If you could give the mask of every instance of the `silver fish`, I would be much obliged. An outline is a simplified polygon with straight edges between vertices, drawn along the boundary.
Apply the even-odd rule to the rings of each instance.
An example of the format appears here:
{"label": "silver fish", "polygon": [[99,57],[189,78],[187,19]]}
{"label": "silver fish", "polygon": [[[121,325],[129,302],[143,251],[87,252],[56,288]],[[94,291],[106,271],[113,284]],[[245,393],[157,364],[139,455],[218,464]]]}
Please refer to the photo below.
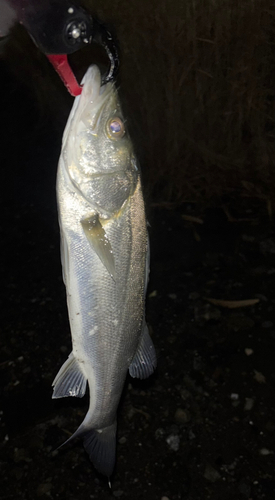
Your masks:
{"label": "silver fish", "polygon": [[82,94],[75,99],[64,133],[57,178],[57,191],[61,237],[61,255],[72,339],[72,352],[54,379],[53,398],[72,396],[83,397],[88,380],[90,397],[89,409],[83,422],[70,439],[78,436],[83,437],[84,446],[97,470],[110,478],[114,467],[116,442],[116,413],[128,369],[132,377],[145,378],[151,374],[156,366],[156,355],[145,320],[144,305],[149,269],[149,248],[139,168],[125,124],[114,84],[109,83],[101,87],[101,75],[97,66],[91,66],[84,77]]}

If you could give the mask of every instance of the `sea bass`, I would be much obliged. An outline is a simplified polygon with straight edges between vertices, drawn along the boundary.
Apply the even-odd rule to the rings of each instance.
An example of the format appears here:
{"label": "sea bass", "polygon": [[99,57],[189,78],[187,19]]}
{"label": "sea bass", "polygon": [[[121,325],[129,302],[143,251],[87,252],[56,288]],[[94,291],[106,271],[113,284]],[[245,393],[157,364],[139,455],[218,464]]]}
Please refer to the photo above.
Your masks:
{"label": "sea bass", "polygon": [[57,177],[57,192],[61,238],[61,256],[72,339],[72,352],[53,381],[53,398],[72,396],[83,398],[88,381],[90,398],[89,409],[83,422],[70,439],[78,436],[83,437],[84,446],[97,470],[110,478],[114,467],[116,442],[116,413],[128,369],[132,377],[145,378],[151,374],[156,366],[156,355],[145,320],[144,305],[149,269],[149,245],[139,169],[131,141],[126,129],[115,85],[111,83],[101,86],[100,70],[95,66],[91,66],[84,77],[82,94],[75,99],[64,133]]}

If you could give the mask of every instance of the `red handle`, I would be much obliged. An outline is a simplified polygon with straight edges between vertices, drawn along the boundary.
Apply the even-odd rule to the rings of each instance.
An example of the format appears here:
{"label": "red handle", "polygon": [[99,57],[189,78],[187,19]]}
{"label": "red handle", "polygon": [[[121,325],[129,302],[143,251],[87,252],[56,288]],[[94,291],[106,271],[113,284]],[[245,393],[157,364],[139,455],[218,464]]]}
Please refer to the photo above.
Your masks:
{"label": "red handle", "polygon": [[79,84],[69,64],[68,59],[66,54],[47,54],[47,57],[55,69],[69,92],[73,96],[77,96],[81,94],[83,88]]}

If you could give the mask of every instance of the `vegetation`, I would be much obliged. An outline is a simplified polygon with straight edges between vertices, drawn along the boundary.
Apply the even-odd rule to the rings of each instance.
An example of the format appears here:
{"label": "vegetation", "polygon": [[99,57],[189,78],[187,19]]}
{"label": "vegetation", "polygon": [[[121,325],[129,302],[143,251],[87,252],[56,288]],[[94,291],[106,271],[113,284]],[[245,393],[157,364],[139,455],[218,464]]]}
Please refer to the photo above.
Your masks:
{"label": "vegetation", "polygon": [[[145,186],[156,203],[171,202],[220,200],[227,196],[249,196],[264,199],[271,208],[275,185],[275,171],[274,167],[275,149],[275,8],[273,0],[186,0],[182,1],[156,0],[145,1],[139,0],[87,0],[82,3],[104,21],[115,27],[121,54],[120,89],[129,126],[141,163]],[[63,90],[59,85],[57,93],[56,77],[53,84],[43,75],[43,85],[37,91],[41,100],[45,99],[45,107],[49,108],[49,91],[45,90],[46,81],[49,89],[52,85],[52,95],[60,95]]]}

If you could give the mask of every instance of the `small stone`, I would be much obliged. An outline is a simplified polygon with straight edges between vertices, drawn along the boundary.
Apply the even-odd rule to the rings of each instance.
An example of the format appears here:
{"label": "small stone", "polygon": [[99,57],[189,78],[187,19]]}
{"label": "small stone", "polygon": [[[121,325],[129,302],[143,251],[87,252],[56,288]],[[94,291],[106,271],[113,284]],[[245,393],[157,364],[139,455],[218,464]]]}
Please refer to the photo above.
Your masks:
{"label": "small stone", "polygon": [[262,253],[267,254],[265,253],[275,254],[275,242],[273,238],[269,238],[261,242],[260,243],[260,249]]}
{"label": "small stone", "polygon": [[157,290],[155,290],[151,292],[148,297],[151,298],[152,298],[156,297],[158,293]]}
{"label": "small stone", "polygon": [[239,395],[236,393],[232,393],[230,396],[231,400],[233,401],[237,401],[239,399]]}
{"label": "small stone", "polygon": [[113,496],[117,497],[117,498],[122,496],[124,493],[122,490],[115,490],[117,491],[113,491]]}
{"label": "small stone", "polygon": [[189,399],[190,399],[191,395],[191,394],[188,390],[184,389],[179,389],[180,391],[181,398],[185,401]]}
{"label": "small stone", "polygon": [[218,309],[209,304],[206,304],[201,312],[201,318],[202,318],[206,321],[214,320],[216,321],[220,319],[221,315],[221,311]]}
{"label": "small stone", "polygon": [[253,349],[249,348],[245,348],[245,354],[248,356],[250,356],[254,353]]}
{"label": "small stone", "polygon": [[162,496],[161,499],[162,500],[168,500],[170,499],[166,496]]}
{"label": "small stone", "polygon": [[205,468],[204,475],[203,473],[204,478],[211,482],[215,482],[221,478],[221,476],[217,470],[213,468],[210,464],[207,464]]}
{"label": "small stone", "polygon": [[179,436],[174,434],[170,434],[166,439],[166,441],[170,449],[174,451],[178,451],[179,449],[180,442],[180,438]]}
{"label": "small stone", "polygon": [[273,322],[271,321],[266,320],[268,321],[264,321],[261,326],[264,328],[272,328],[273,326]]}
{"label": "small stone", "polygon": [[266,271],[266,267],[264,266],[258,266],[260,267],[252,268],[250,271],[251,274],[254,275],[263,275]]}
{"label": "small stone", "polygon": [[175,342],[177,339],[178,338],[174,335],[170,336],[169,337],[168,335],[167,340],[170,344],[176,343]]}
{"label": "small stone", "polygon": [[41,483],[37,488],[36,493],[39,497],[44,495],[50,492],[52,488],[52,484],[47,482],[48,483]]}
{"label": "small stone", "polygon": [[255,294],[255,298],[259,298],[261,301],[268,302],[268,299],[265,295],[261,294]]}
{"label": "small stone", "polygon": [[275,431],[275,423],[271,421],[268,421],[265,426],[266,430],[269,432],[274,433]]}
{"label": "small stone", "polygon": [[27,461],[28,457],[26,452],[25,449],[21,448],[14,448],[14,462],[17,463],[23,461]]}
{"label": "small stone", "polygon": [[160,439],[164,436],[165,432],[163,428],[158,428],[155,432],[155,439],[159,440]]}
{"label": "small stone", "polygon": [[275,453],[271,450],[266,449],[268,448],[261,448],[259,451],[260,455],[261,455],[265,456],[270,455]]}
{"label": "small stone", "polygon": [[177,423],[181,424],[185,424],[189,422],[191,418],[190,412],[181,408],[178,408],[175,413],[174,417]]}
{"label": "small stone", "polygon": [[20,468],[16,467],[17,468],[13,468],[13,475],[15,476],[16,480],[20,480],[23,476],[25,471]]}
{"label": "small stone", "polygon": [[236,331],[244,330],[252,328],[255,324],[254,320],[251,318],[247,316],[241,316],[237,314],[235,314],[228,318],[227,325],[229,329],[234,329],[232,330]]}
{"label": "small stone", "polygon": [[245,398],[245,402],[244,409],[246,411],[250,411],[253,407],[255,402],[254,401],[252,398]]}
{"label": "small stone", "polygon": [[202,371],[202,370],[204,366],[202,360],[200,356],[195,356],[193,360],[193,369],[197,371]]}
{"label": "small stone", "polygon": [[260,372],[259,372],[256,370],[254,370],[255,376],[254,374],[254,378],[257,382],[262,383],[266,383],[266,379],[264,375]]}
{"label": "small stone", "polygon": [[196,438],[196,436],[191,429],[188,434],[189,440],[192,440]]}
{"label": "small stone", "polygon": [[247,498],[249,498],[251,490],[251,489],[250,485],[244,482],[243,482],[239,485],[238,489],[241,494]]}
{"label": "small stone", "polygon": [[169,293],[171,294],[168,294],[168,297],[173,300],[177,299],[177,295],[173,293]]}
{"label": "small stone", "polygon": [[132,406],[130,406],[128,410],[127,415],[128,419],[131,420],[133,418],[136,413],[136,411],[134,407]]}
{"label": "small stone", "polygon": [[172,424],[167,430],[167,432],[171,434],[178,435],[179,433],[179,429],[178,425],[174,424]]}
{"label": "small stone", "polygon": [[120,444],[125,444],[127,442],[127,438],[124,436],[120,438],[119,441]]}
{"label": "small stone", "polygon": [[255,237],[251,235],[243,234],[242,236],[242,240],[246,242],[251,242],[255,241]]}

